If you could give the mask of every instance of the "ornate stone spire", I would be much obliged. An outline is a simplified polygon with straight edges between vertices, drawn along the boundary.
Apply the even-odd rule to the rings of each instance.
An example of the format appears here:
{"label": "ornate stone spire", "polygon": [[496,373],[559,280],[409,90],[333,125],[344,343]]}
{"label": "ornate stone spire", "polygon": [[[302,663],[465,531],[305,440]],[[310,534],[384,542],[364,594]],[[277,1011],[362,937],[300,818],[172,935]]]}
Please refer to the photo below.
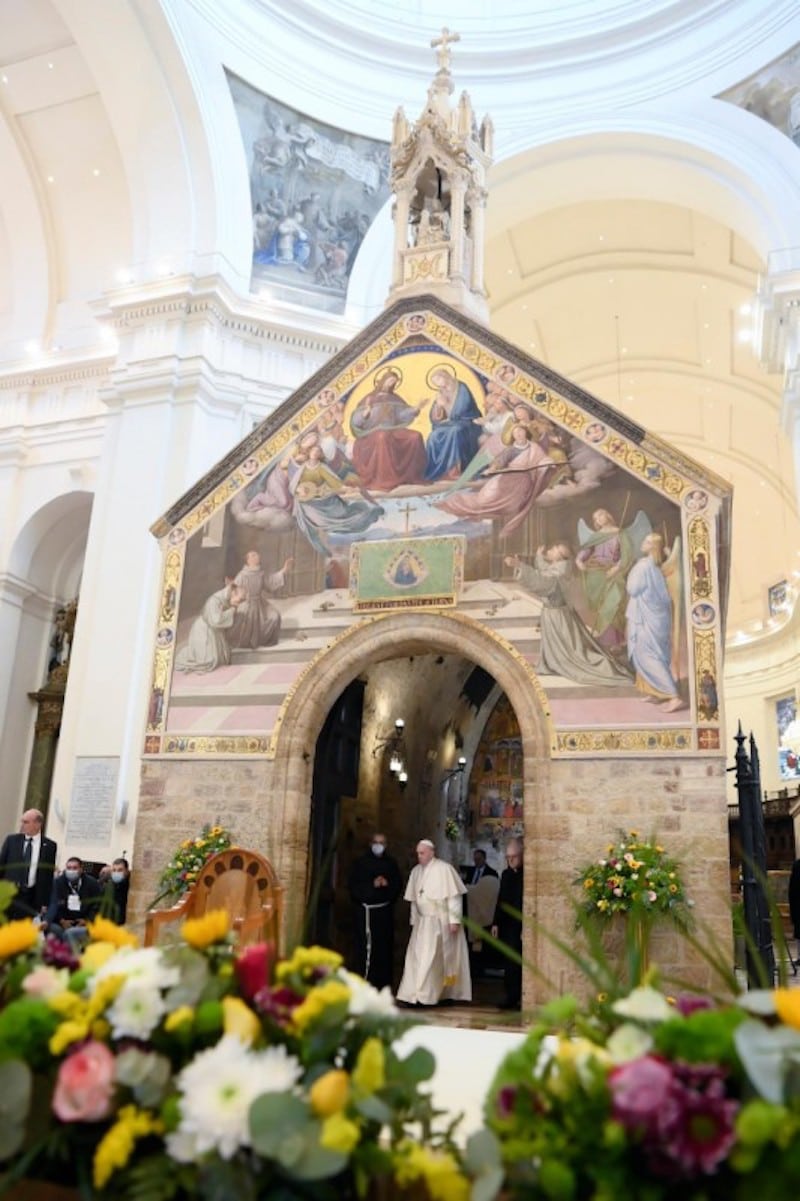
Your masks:
{"label": "ornate stone spire", "polygon": [[484,227],[487,171],[492,161],[493,125],[487,116],[478,129],[469,96],[463,91],[456,106],[450,104],[454,86],[450,72],[451,44],[461,39],[446,28],[430,42],[437,54],[438,69],[429,88],[425,108],[412,128],[401,107],[395,115],[391,148],[394,232],[394,254],[392,284],[387,303],[415,294],[435,293],[452,306],[487,324],[488,312],[484,282]]}

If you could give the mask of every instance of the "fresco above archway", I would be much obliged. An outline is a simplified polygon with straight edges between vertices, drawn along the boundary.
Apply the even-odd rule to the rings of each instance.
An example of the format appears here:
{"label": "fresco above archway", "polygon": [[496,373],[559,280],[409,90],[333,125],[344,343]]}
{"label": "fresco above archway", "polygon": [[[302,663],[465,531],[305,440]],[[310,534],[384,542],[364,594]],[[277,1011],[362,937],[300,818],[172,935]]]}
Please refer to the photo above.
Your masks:
{"label": "fresco above archway", "polygon": [[268,419],[153,528],[164,545],[164,580],[146,744],[147,754],[265,753],[286,695],[313,658],[371,611],[446,606],[483,625],[526,660],[548,697],[556,754],[689,752],[719,747],[719,681],[730,491],[723,483],[586,393],[434,299],[396,303]]}

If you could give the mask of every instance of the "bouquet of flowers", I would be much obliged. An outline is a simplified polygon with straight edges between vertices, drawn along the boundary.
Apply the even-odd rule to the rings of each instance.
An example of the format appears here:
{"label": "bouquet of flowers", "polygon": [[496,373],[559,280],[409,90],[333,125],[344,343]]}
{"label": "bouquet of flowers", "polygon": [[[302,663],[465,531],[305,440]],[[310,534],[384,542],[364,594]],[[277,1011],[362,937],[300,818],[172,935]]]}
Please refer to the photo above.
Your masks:
{"label": "bouquet of flowers", "polygon": [[200,872],[208,860],[214,855],[232,846],[232,836],[223,826],[206,824],[197,838],[184,840],[174,853],[159,879],[159,892],[152,904],[154,906],[167,897],[175,902],[194,885]]}
{"label": "bouquet of flowers", "polygon": [[635,830],[626,834],[620,833],[619,841],[608,846],[606,855],[582,868],[576,880],[582,891],[581,906],[589,914],[606,920],[616,914],[667,915],[679,922],[685,922],[689,905],[676,861],[667,855],[663,846],[654,841],[641,839]]}
{"label": "bouquet of flowers", "polygon": [[461,827],[458,821],[453,817],[447,817],[445,821],[444,833],[447,840],[452,841],[457,841],[461,833]]}
{"label": "bouquet of flowers", "polygon": [[412,1023],[398,1014],[388,989],[380,991],[345,970],[338,954],[318,947],[297,948],[289,959],[276,963],[267,943],[236,951],[229,940],[227,912],[217,910],[183,925],[178,946],[140,948],[131,934],[100,917],[89,926],[89,941],[79,959],[65,943],[42,938],[30,920],[0,925],[0,1133],[0,1193],[17,1181],[48,1180],[76,1186],[81,1197],[155,1201],[347,1198],[362,1195],[376,1178],[399,1188],[418,1185],[439,1201],[467,1201],[469,1185],[449,1127],[439,1130],[430,1098],[419,1086],[434,1072],[433,1057],[420,1047],[402,1058],[392,1043]]}
{"label": "bouquet of flowers", "polygon": [[784,1201],[800,1189],[800,990],[753,991],[727,1005],[687,994],[672,1001],[648,985],[611,1004],[607,1025],[580,1012],[575,998],[562,998],[545,1009],[523,1045],[507,1057],[497,1075],[486,1103],[487,1127],[497,1141],[485,1153],[499,1161],[505,1172],[504,1196],[522,1201],[671,1201],[678,1196],[684,1201]]}

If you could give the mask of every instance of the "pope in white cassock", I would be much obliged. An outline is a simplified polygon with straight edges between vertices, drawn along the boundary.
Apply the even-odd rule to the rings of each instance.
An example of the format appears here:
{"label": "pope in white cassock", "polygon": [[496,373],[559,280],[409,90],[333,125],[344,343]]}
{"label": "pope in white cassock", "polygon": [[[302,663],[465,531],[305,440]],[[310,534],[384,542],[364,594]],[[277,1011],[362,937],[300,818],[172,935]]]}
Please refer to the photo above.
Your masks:
{"label": "pope in white cassock", "polygon": [[459,875],[453,867],[435,857],[434,846],[430,840],[423,839],[416,846],[418,862],[410,874],[404,898],[411,903],[410,919],[412,930],[406,954],[404,970],[396,998],[408,1004],[434,1005],[443,1000],[470,1001],[472,996],[467,942],[462,922],[462,897],[466,889]]}

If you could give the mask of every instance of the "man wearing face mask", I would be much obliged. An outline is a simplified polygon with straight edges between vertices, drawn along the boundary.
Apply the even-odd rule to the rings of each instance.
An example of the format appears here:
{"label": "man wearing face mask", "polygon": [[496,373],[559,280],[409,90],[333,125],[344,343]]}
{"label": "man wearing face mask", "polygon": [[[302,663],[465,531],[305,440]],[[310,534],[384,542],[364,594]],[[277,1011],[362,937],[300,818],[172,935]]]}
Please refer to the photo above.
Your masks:
{"label": "man wearing face mask", "polygon": [[354,862],[348,880],[349,891],[355,907],[354,923],[355,971],[379,989],[391,985],[393,969],[394,923],[394,906],[400,894],[402,883],[399,868],[394,858],[386,852],[386,836],[382,833],[374,833],[369,849]]}
{"label": "man wearing face mask", "polygon": [[127,859],[120,857],[104,867],[99,874],[99,879],[104,889],[102,912],[117,924],[124,925],[126,920],[127,906],[130,881],[130,871]]}
{"label": "man wearing face mask", "polygon": [[85,925],[98,914],[102,896],[102,887],[98,880],[84,872],[82,859],[72,855],[67,861],[65,870],[54,882],[49,906],[46,917],[47,928],[55,933],[63,933],[69,942],[79,945],[86,939]]}

